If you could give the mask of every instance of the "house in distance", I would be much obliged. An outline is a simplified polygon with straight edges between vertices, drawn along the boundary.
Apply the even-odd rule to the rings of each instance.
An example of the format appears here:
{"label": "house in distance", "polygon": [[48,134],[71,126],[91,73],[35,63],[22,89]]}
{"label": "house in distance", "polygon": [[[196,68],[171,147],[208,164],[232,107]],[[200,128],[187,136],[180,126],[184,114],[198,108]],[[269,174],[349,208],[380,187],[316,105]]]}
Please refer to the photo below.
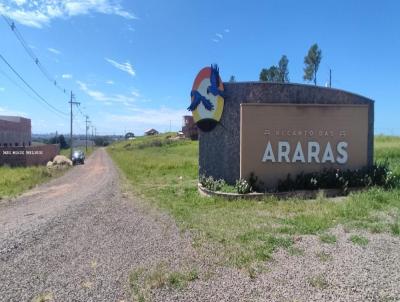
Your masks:
{"label": "house in distance", "polygon": [[152,128],[147,130],[143,133],[147,136],[156,135],[160,133],[156,130],[157,129]]}

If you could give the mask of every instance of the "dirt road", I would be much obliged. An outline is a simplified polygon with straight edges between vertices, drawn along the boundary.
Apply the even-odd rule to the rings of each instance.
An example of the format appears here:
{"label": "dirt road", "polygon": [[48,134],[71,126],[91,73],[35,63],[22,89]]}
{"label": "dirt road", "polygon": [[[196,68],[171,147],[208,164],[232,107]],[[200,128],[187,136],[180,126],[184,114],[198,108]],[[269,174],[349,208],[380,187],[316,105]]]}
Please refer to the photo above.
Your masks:
{"label": "dirt road", "polygon": [[30,301],[46,297],[56,301],[130,301],[128,282],[129,272],[134,268],[162,261],[178,262],[193,251],[187,240],[182,239],[176,227],[167,217],[150,214],[136,206],[134,202],[121,193],[117,170],[104,150],[97,150],[87,161],[85,165],[75,167],[63,176],[33,190],[23,195],[15,201],[0,206],[0,301]]}

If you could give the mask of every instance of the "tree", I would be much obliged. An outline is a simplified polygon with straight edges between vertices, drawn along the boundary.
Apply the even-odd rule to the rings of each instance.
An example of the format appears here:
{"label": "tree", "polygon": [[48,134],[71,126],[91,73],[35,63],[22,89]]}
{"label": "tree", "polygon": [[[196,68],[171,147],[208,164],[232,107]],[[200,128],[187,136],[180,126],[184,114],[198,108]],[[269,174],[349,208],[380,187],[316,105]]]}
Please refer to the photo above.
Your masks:
{"label": "tree", "polygon": [[317,85],[317,74],[320,62],[321,62],[322,56],[322,52],[319,48],[317,44],[313,44],[310,48],[306,57],[305,55],[304,62],[305,66],[303,79],[309,81],[314,81],[314,85]]}
{"label": "tree", "polygon": [[260,81],[277,82],[279,82],[279,71],[278,67],[274,66],[269,67],[271,68],[265,69],[265,68],[261,70],[260,75]]}
{"label": "tree", "polygon": [[51,144],[60,144],[60,148],[62,149],[66,149],[70,147],[69,146],[65,139],[64,135],[57,135],[53,137],[49,140],[50,145]]}
{"label": "tree", "polygon": [[260,73],[259,77],[260,81],[265,81],[279,83],[285,83],[289,82],[289,74],[288,65],[289,61],[285,54],[283,55],[280,60],[278,64],[278,66],[273,65],[268,68],[263,68]]}
{"label": "tree", "polygon": [[279,78],[279,82],[284,83],[288,83],[289,81],[289,74],[288,65],[289,61],[286,55],[283,55],[280,60],[278,64]]}
{"label": "tree", "polygon": [[231,75],[231,76],[229,80],[230,83],[232,83],[236,82],[236,79],[234,75]]}
{"label": "tree", "polygon": [[135,138],[135,137],[134,133],[130,132],[127,132],[125,135],[125,139],[127,140],[131,138]]}

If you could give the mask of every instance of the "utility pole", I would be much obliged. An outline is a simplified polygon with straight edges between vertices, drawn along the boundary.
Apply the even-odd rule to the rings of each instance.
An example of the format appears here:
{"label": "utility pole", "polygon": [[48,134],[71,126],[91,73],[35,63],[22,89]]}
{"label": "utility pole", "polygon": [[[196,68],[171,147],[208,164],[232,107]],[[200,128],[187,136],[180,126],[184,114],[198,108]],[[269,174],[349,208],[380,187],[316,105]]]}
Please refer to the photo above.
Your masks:
{"label": "utility pole", "polygon": [[72,161],[73,147],[73,105],[78,105],[81,103],[74,101],[75,97],[73,94],[73,93],[71,90],[70,103],[69,101],[70,105],[70,158]]}
{"label": "utility pole", "polygon": [[332,85],[332,71],[330,68],[329,73],[329,86],[331,89]]}
{"label": "utility pole", "polygon": [[86,128],[86,154],[88,151],[88,121],[89,123],[88,118],[88,116],[87,115],[85,116],[86,120],[85,118]]}

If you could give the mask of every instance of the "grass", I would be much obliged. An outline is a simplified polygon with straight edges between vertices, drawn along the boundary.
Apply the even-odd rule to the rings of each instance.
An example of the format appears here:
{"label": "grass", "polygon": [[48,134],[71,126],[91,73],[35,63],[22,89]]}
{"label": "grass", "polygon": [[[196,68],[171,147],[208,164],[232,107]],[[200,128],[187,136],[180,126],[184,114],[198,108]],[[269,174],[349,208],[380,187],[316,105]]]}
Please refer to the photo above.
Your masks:
{"label": "grass", "polygon": [[[138,138],[134,141],[116,143],[108,148],[109,153],[132,185],[134,191],[155,206],[171,214],[183,230],[190,230],[194,237],[194,245],[198,247],[206,246],[211,243],[215,246],[220,262],[240,268],[249,268],[255,263],[270,259],[277,248],[290,248],[293,242],[293,235],[313,234],[320,235],[322,239],[332,243],[334,238],[324,235],[330,228],[342,223],[348,228],[372,229],[395,234],[399,231],[398,223],[400,215],[400,188],[387,191],[379,188],[372,188],[367,191],[354,193],[345,198],[332,202],[321,196],[315,200],[288,199],[284,201],[271,197],[266,198],[261,201],[229,201],[217,197],[209,198],[202,197],[197,193],[198,170],[198,142],[186,141],[169,141],[163,136],[148,138]],[[378,136],[375,141],[376,161],[387,160],[394,171],[400,174],[400,138]]]}
{"label": "grass", "polygon": [[[0,169],[0,200],[15,197],[26,191],[35,187],[35,186],[45,182],[49,180],[53,177],[59,176],[64,172],[57,170],[49,170],[44,166],[18,167],[14,167],[2,166]],[[61,150],[60,154],[69,157],[69,149],[64,149],[66,150]],[[88,157],[94,150],[94,148],[88,148],[88,152],[85,157]]]}
{"label": "grass", "polygon": [[155,289],[168,288],[180,290],[186,287],[188,283],[198,279],[198,273],[196,269],[172,270],[164,263],[160,263],[152,269],[139,268],[135,270],[130,274],[129,281],[134,300],[142,302],[150,300],[151,291]]}
{"label": "grass", "polygon": [[51,293],[43,293],[39,295],[32,300],[34,302],[48,302],[53,301],[53,294]]}
{"label": "grass", "polygon": [[0,168],[0,199],[3,199],[17,196],[23,192],[32,188],[39,184],[43,183],[53,177],[61,174],[61,171],[50,171],[44,166],[20,167],[10,167],[4,166]]}
{"label": "grass", "polygon": [[333,258],[330,254],[322,251],[316,253],[316,257],[322,262],[326,262],[332,260]]}
{"label": "grass", "polygon": [[309,278],[309,281],[310,285],[316,288],[320,289],[324,289],[328,288],[329,284],[326,279],[325,279],[323,275],[318,275],[311,278]]}
{"label": "grass", "polygon": [[336,243],[337,239],[336,240],[336,236],[329,234],[324,233],[319,236],[321,242],[325,243],[332,244]]}
{"label": "grass", "polygon": [[354,243],[355,244],[362,246],[366,246],[369,242],[370,241],[366,238],[362,236],[358,235],[353,235],[350,237],[350,241]]}

